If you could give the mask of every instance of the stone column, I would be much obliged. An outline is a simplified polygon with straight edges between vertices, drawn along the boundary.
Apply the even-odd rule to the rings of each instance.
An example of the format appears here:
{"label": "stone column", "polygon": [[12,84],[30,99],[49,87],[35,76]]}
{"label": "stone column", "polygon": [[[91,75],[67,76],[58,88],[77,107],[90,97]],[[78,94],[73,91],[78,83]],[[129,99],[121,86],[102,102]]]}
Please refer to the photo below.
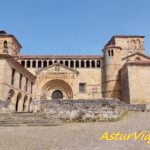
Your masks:
{"label": "stone column", "polygon": [[68,66],[70,69],[70,60],[68,60]]}
{"label": "stone column", "polygon": [[33,60],[30,60],[30,68],[32,68],[33,62]]}
{"label": "stone column", "polygon": [[79,68],[81,68],[81,60],[79,60]]}
{"label": "stone column", "polygon": [[35,68],[38,68],[38,60],[35,60],[36,64]]}
{"label": "stone column", "polygon": [[86,60],[84,60],[84,68],[86,68]]}

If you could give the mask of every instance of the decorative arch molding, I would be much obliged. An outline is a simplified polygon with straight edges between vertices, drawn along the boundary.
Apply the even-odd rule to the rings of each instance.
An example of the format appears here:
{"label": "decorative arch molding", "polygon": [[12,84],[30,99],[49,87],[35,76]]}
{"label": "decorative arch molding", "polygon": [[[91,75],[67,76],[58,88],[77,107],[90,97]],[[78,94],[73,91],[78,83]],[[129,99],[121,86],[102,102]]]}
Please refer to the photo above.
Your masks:
{"label": "decorative arch molding", "polygon": [[44,100],[47,96],[47,94],[50,90],[54,91],[55,90],[59,90],[63,92],[66,96],[65,99],[72,99],[73,97],[73,92],[71,87],[66,81],[58,79],[53,79],[55,80],[48,81],[43,87],[41,91],[42,91],[41,95],[41,99],[43,98]]}

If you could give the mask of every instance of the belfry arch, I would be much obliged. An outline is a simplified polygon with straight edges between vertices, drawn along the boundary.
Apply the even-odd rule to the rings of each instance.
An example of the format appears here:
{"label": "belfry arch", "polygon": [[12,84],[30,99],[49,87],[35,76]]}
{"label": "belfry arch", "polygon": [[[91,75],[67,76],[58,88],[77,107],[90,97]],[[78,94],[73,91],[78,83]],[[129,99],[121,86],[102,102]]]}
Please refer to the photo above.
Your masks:
{"label": "belfry arch", "polygon": [[[71,87],[66,81],[58,79],[53,79],[55,80],[51,80],[46,83],[43,87],[41,91],[42,92],[41,95],[41,99],[54,99],[53,95],[55,91],[59,91],[62,92],[63,97],[60,98],[63,99],[73,99],[73,92]],[[59,97],[58,98],[59,100]]]}

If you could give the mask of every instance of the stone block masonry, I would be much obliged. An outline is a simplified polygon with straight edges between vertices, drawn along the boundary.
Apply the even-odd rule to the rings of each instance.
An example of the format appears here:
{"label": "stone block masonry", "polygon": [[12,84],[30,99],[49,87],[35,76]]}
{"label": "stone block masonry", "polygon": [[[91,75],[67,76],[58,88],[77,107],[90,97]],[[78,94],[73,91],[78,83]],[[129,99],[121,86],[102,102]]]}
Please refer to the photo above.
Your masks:
{"label": "stone block masonry", "polygon": [[50,115],[55,118],[62,120],[65,122],[80,122],[99,121],[115,121],[119,119],[128,111],[128,107],[127,104],[116,99],[111,99],[105,100],[107,99],[103,99],[99,100],[41,100],[41,111],[47,114],[48,115]]}

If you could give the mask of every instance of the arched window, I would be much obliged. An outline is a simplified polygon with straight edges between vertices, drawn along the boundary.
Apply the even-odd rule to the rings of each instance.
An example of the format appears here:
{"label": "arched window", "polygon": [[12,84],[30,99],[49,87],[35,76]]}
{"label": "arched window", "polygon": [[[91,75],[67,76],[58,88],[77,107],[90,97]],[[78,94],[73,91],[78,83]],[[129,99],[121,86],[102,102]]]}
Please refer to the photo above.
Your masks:
{"label": "arched window", "polygon": [[135,40],[132,40],[131,43],[131,49],[135,49],[136,47],[136,45]]}
{"label": "arched window", "polygon": [[24,66],[25,66],[25,61],[21,61],[21,65]]}
{"label": "arched window", "polygon": [[16,70],[12,68],[12,72],[11,81],[11,85],[14,85],[15,80],[15,76]]}
{"label": "arched window", "polygon": [[74,61],[70,61],[70,67],[74,67]]}
{"label": "arched window", "polygon": [[63,61],[60,61],[60,64],[63,64]]}
{"label": "arched window", "polygon": [[23,75],[21,73],[20,75],[19,86],[20,90],[22,87],[22,79]]}
{"label": "arched window", "polygon": [[33,61],[32,63],[32,67],[35,68],[36,68],[36,61]]}
{"label": "arched window", "polygon": [[140,40],[137,39],[136,42],[136,49],[140,49],[141,48],[141,44]]}
{"label": "arched window", "polygon": [[111,52],[111,56],[114,56],[114,52],[112,48]]}
{"label": "arched window", "polygon": [[108,56],[112,55],[110,54],[110,50],[108,50]]}
{"label": "arched window", "polygon": [[89,68],[90,66],[90,62],[88,61],[86,61],[86,67]]}
{"label": "arched window", "polygon": [[57,59],[56,61],[55,59],[54,64],[57,63]]}
{"label": "arched window", "polygon": [[75,67],[77,67],[78,69],[79,65],[79,61],[76,61],[75,63]]}
{"label": "arched window", "polygon": [[100,61],[97,61],[97,67],[100,67],[101,65]]}
{"label": "arched window", "polygon": [[91,61],[91,67],[94,68],[95,68],[95,61]]}
{"label": "arched window", "polygon": [[47,61],[43,61],[43,67],[47,67]]}
{"label": "arched window", "polygon": [[4,48],[8,48],[7,41],[4,41]]}
{"label": "arched window", "polygon": [[27,61],[27,68],[30,68],[30,61]]}
{"label": "arched window", "polygon": [[49,61],[49,65],[52,65],[52,61]]}
{"label": "arched window", "polygon": [[69,67],[68,66],[68,61],[65,61],[65,66]]}
{"label": "arched window", "polygon": [[81,66],[82,68],[86,66],[84,66],[84,61],[82,60],[81,62]]}
{"label": "arched window", "polygon": [[41,61],[38,61],[38,68],[42,67],[41,66]]}

